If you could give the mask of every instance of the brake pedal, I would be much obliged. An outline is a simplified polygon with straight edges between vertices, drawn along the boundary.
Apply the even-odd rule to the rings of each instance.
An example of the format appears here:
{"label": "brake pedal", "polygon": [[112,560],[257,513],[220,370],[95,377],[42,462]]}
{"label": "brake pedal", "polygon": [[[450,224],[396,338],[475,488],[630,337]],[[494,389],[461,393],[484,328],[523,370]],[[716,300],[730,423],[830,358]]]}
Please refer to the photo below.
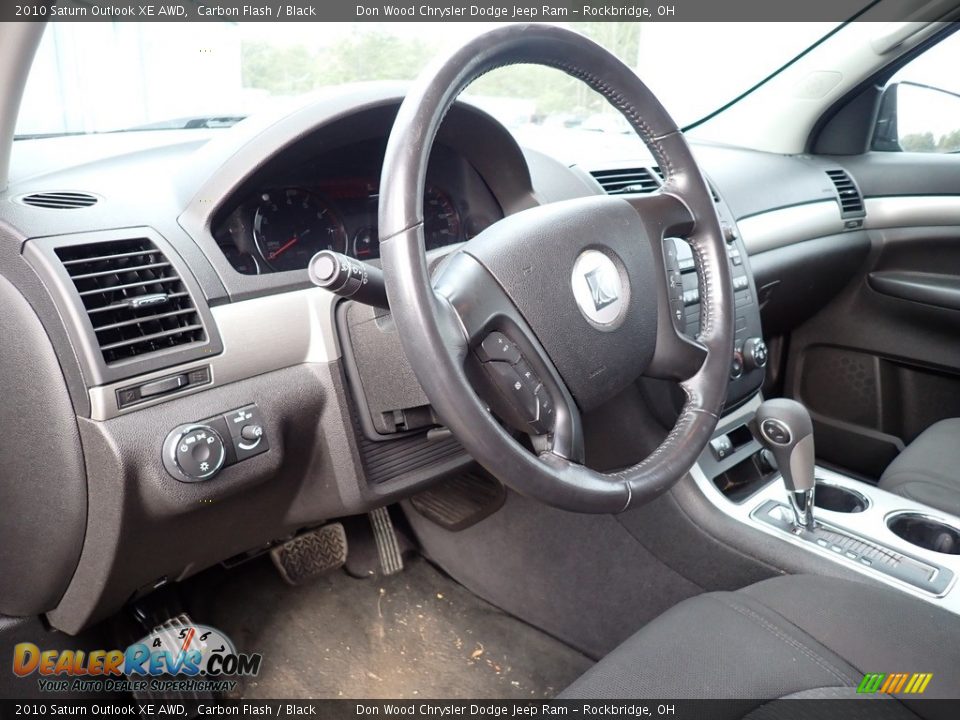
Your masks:
{"label": "brake pedal", "polygon": [[398,537],[393,525],[387,507],[380,507],[369,513],[370,522],[372,527],[382,572],[385,575],[393,575],[403,570],[404,565]]}
{"label": "brake pedal", "polygon": [[329,571],[342,567],[347,559],[347,541],[343,526],[339,523],[334,523],[300,535],[271,549],[270,556],[276,568],[285,582],[291,585],[299,585]]}

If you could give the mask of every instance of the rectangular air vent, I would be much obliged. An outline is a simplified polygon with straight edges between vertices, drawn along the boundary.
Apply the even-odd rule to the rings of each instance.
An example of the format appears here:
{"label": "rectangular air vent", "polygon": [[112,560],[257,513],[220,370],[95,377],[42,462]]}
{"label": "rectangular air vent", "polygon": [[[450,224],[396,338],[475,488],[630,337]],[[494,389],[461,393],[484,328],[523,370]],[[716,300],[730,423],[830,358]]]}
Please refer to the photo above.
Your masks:
{"label": "rectangular air vent", "polygon": [[863,201],[860,193],[854,182],[847,172],[841,169],[827,170],[826,173],[834,185],[836,189],[841,210],[841,218],[863,217],[865,214]]}
{"label": "rectangular air vent", "polygon": [[634,193],[651,193],[659,189],[661,183],[651,170],[647,168],[626,168],[624,169],[602,170],[592,171],[591,174],[603,188],[607,194],[612,195]]}
{"label": "rectangular air vent", "polygon": [[156,352],[207,340],[205,330],[190,294],[173,266],[152,241],[146,238],[139,238],[57,247],[56,253],[71,279],[94,329],[97,344],[107,365]]}

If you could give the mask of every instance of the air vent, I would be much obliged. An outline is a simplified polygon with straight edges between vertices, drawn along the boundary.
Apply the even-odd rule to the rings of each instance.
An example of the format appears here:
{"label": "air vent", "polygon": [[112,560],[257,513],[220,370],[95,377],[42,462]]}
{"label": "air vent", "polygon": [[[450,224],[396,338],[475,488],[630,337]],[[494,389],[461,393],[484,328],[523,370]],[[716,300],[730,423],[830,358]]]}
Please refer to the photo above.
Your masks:
{"label": "air vent", "polygon": [[592,171],[592,175],[609,195],[633,193],[651,193],[659,189],[661,183],[650,169],[644,168],[606,170]]}
{"label": "air vent", "polygon": [[76,209],[89,207],[94,205],[99,201],[96,196],[88,193],[74,192],[48,192],[44,193],[36,193],[23,196],[18,200],[23,204],[36,207],[51,209]]}
{"label": "air vent", "polygon": [[173,266],[150,239],[142,238],[60,247],[55,250],[74,284],[94,329],[97,343],[107,365],[163,350],[206,340],[206,334],[195,306],[184,284]]}
{"label": "air vent", "polygon": [[827,170],[826,173],[836,188],[842,218],[863,217],[865,214],[863,201],[859,191],[851,177],[843,170],[837,169],[835,170]]}

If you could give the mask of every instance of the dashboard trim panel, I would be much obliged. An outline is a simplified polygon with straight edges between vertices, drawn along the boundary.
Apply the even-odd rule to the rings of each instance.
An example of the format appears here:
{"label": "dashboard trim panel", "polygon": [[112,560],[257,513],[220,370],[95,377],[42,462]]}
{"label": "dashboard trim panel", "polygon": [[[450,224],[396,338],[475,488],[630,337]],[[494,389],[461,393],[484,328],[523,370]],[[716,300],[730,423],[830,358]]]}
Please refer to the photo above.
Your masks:
{"label": "dashboard trim panel", "polygon": [[[91,388],[89,392],[92,420],[103,421],[172,399],[303,363],[327,363],[337,360],[341,353],[334,327],[334,309],[339,297],[318,287],[294,292],[270,295],[210,308],[223,345],[222,353],[201,360]],[[124,410],[118,407],[116,391],[135,383],[153,380],[178,372],[187,372],[207,366],[211,367],[211,383],[145,401]]]}
{"label": "dashboard trim panel", "polygon": [[748,253],[752,255],[780,248],[806,240],[838,234],[844,232],[844,226],[836,200],[831,199],[782,208],[739,219],[737,223]]}
{"label": "dashboard trim panel", "polygon": [[942,196],[892,196],[865,198],[866,213],[865,224],[866,229],[878,229],[908,227],[941,226],[960,226],[960,195],[944,195]]}

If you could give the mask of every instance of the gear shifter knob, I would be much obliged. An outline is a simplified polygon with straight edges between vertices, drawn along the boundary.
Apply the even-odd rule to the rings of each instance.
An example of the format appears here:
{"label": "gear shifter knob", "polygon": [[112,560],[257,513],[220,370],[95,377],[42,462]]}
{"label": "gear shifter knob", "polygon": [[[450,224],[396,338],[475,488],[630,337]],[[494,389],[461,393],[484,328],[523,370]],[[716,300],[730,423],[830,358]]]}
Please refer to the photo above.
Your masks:
{"label": "gear shifter knob", "polygon": [[812,422],[806,408],[800,403],[789,399],[780,398],[762,402],[750,427],[757,440],[773,453],[782,475],[797,527],[809,529],[813,527],[813,511],[815,484],[815,453]]}

